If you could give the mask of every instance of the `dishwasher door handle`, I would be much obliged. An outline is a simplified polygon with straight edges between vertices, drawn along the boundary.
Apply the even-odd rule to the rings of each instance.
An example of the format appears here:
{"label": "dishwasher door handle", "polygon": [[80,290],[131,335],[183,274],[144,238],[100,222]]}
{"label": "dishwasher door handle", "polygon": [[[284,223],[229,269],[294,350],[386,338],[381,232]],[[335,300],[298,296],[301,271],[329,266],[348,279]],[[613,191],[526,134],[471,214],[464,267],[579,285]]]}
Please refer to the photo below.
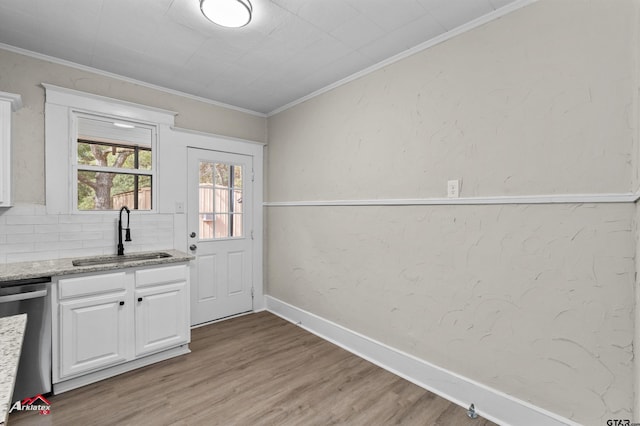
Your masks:
{"label": "dishwasher door handle", "polygon": [[45,290],[33,291],[34,292],[21,293],[3,296],[0,296],[0,303],[4,303],[18,301],[26,300],[35,298],[44,297],[48,294],[46,288]]}

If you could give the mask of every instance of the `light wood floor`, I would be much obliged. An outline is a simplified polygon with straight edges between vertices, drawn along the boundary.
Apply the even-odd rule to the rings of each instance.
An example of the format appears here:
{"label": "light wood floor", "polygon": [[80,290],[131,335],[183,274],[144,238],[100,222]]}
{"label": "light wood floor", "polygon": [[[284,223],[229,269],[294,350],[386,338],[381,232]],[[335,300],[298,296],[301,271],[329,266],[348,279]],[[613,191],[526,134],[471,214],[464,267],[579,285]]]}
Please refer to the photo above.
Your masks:
{"label": "light wood floor", "polygon": [[10,414],[8,426],[31,425],[331,425],[462,425],[485,426],[494,424],[483,419],[469,420],[465,410],[269,313],[264,312],[241,317],[192,330],[191,353],[65,393],[51,397],[51,414],[47,416],[24,412]]}

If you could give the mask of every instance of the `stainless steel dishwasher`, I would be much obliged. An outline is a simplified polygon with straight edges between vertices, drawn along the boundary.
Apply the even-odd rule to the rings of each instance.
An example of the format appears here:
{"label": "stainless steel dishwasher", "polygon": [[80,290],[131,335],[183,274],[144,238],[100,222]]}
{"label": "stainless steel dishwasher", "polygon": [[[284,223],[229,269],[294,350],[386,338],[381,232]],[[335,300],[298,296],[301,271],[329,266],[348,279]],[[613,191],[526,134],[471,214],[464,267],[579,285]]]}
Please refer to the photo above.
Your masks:
{"label": "stainless steel dishwasher", "polygon": [[24,279],[0,282],[0,317],[6,317],[23,313],[27,313],[27,322],[12,401],[22,400],[26,398],[51,392],[51,316],[49,292],[51,277]]}

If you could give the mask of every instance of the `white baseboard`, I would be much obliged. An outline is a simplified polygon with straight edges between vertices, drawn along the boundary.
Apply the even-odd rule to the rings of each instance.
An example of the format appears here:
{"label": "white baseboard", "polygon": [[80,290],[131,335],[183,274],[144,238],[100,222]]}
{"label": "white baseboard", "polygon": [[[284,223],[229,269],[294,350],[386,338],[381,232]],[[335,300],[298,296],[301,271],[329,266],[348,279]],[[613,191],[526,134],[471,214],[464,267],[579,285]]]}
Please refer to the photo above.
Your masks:
{"label": "white baseboard", "polygon": [[266,307],[268,311],[298,325],[308,331],[347,350],[352,353],[385,369],[466,409],[473,403],[479,415],[501,425],[536,426],[557,426],[564,425],[579,426],[579,424],[563,417],[437,366],[393,348],[306,311],[270,296],[265,296]]}

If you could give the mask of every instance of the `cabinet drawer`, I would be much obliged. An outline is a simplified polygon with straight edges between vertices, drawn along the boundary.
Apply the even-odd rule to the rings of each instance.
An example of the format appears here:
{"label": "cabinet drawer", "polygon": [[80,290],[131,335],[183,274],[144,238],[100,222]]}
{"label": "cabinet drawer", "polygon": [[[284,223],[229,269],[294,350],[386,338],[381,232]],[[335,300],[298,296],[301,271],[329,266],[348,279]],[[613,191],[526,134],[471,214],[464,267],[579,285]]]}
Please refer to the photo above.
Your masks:
{"label": "cabinet drawer", "polygon": [[126,291],[126,276],[125,272],[117,272],[119,273],[100,274],[100,275],[61,279],[58,282],[58,299],[65,299],[80,296],[121,291]]}
{"label": "cabinet drawer", "polygon": [[135,271],[135,279],[136,287],[141,287],[169,283],[186,280],[187,269],[186,265],[173,266],[140,270]]}

